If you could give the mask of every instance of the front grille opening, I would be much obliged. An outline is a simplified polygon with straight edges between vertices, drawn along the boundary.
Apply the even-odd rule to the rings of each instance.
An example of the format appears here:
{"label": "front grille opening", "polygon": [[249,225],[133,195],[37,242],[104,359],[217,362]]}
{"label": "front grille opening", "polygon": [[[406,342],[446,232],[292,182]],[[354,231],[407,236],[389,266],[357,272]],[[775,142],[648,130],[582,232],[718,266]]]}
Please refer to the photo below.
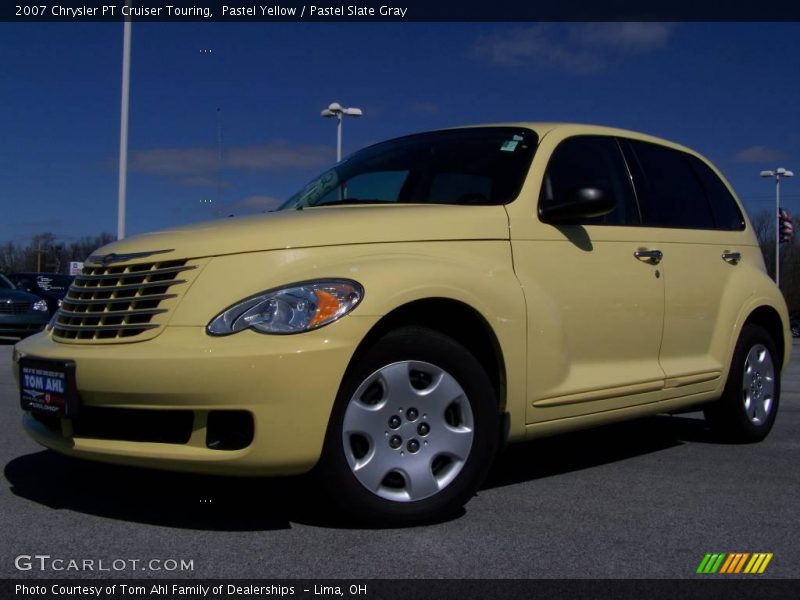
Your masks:
{"label": "front grille opening", "polygon": [[109,267],[86,267],[73,283],[64,299],[54,325],[54,337],[60,341],[87,341],[96,340],[109,341],[132,338],[159,328],[162,320],[153,321],[154,317],[167,312],[167,308],[161,307],[162,302],[177,297],[175,287],[188,281],[180,278],[181,274],[196,268],[182,260]]}
{"label": "front grille opening", "polygon": [[252,415],[248,411],[213,411],[209,412],[207,423],[206,445],[209,449],[218,450],[239,450],[245,448],[251,444],[254,438],[254,421]]}
{"label": "front grille opening", "polygon": [[0,304],[0,313],[5,314],[24,314],[31,308],[32,304],[31,302],[4,302]]}
{"label": "front grille opening", "polygon": [[189,410],[150,410],[91,407],[83,406],[78,416],[72,420],[73,433],[75,437],[136,442],[149,442],[173,444],[187,444],[191,436],[193,427],[193,412]]}

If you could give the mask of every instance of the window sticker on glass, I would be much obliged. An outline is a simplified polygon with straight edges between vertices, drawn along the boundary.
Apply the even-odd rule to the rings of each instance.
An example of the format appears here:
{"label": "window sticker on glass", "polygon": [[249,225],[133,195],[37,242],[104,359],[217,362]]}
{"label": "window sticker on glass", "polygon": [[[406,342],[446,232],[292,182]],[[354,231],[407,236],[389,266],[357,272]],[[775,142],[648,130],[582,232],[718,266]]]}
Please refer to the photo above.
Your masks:
{"label": "window sticker on glass", "polygon": [[515,140],[508,140],[510,141],[505,141],[501,146],[500,150],[502,151],[513,152],[516,148],[519,142]]}
{"label": "window sticker on glass", "polygon": [[301,192],[287,202],[294,202],[300,207],[313,205],[315,201],[336,188],[339,183],[339,179],[336,171],[333,169],[324,173],[305,186]]}
{"label": "window sticker on glass", "polygon": [[512,137],[513,142],[514,141],[521,141],[524,139],[523,136],[516,134]]}

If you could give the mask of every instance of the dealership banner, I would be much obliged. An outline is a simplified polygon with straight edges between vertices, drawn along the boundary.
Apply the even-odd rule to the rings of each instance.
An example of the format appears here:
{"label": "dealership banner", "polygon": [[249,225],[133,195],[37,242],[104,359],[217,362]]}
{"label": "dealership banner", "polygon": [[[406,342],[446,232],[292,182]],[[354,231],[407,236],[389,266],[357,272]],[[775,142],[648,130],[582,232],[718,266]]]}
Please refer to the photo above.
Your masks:
{"label": "dealership banner", "polygon": [[709,598],[774,600],[800,597],[800,580],[753,579],[651,580],[509,580],[371,580],[195,580],[142,579],[138,580],[91,579],[39,580],[33,579],[5,579],[0,581],[0,599],[84,600],[255,600],[291,598],[301,600],[369,599],[380,600],[497,600],[526,599],[547,600],[597,600],[613,598],[617,600],[674,600],[705,600]]}
{"label": "dealership banner", "polygon": [[264,22],[298,21],[323,22],[396,22],[447,21],[454,22],[507,21],[800,21],[800,3],[788,0],[775,0],[759,3],[737,0],[722,3],[709,0],[657,0],[649,2],[638,0],[572,0],[521,2],[517,0],[409,0],[361,0],[355,3],[309,2],[302,0],[261,1],[249,0],[198,0],[194,2],[179,0],[66,0],[58,2],[3,2],[0,8],[0,21],[39,22],[57,21],[74,22],[123,20],[161,22],[179,21]]}

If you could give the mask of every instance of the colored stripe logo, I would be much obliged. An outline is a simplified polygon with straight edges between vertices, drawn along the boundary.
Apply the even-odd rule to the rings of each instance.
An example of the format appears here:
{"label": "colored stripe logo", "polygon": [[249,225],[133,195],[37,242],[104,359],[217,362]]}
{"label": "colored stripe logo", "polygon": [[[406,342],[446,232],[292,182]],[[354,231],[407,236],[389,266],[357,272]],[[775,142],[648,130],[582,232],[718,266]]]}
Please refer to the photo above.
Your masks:
{"label": "colored stripe logo", "polygon": [[706,553],[696,571],[699,574],[763,574],[773,557],[773,553]]}

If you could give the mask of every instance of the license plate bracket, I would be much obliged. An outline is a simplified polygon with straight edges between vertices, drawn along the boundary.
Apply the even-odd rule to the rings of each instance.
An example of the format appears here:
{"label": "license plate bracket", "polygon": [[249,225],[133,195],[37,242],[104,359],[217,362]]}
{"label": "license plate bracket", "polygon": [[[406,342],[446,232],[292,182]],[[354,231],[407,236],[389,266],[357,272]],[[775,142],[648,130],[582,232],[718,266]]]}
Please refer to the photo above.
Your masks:
{"label": "license plate bracket", "polygon": [[27,357],[22,357],[19,362],[20,402],[22,409],[39,415],[60,418],[70,418],[76,416],[79,410],[80,402],[76,386],[76,366],[73,360],[50,360]]}

